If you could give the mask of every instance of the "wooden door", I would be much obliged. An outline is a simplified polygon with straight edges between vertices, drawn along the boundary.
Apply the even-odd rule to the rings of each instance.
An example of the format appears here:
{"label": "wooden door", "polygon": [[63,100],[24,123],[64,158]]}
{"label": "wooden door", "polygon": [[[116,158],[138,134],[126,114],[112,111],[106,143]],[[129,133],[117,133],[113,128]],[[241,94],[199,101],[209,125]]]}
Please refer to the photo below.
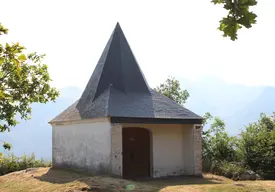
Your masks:
{"label": "wooden door", "polygon": [[134,179],[150,177],[150,133],[147,129],[141,128],[123,128],[123,132],[122,130],[123,136],[123,178]]}

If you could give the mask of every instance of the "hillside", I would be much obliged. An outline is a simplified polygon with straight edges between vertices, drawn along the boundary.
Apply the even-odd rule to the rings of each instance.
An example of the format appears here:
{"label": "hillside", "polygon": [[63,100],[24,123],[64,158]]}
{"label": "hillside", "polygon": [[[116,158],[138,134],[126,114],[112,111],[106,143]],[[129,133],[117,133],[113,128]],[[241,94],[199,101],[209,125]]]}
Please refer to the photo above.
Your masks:
{"label": "hillside", "polygon": [[95,176],[62,170],[57,170],[46,168],[39,168],[37,169],[33,169],[16,172],[6,175],[0,177],[0,192],[18,192],[16,191],[26,192],[32,191],[33,192],[69,192],[92,191],[97,192],[102,191],[106,192],[131,191],[138,191],[147,192],[151,191],[170,192],[213,192],[217,191],[222,192],[227,192],[231,191],[238,192],[242,192],[246,191],[253,192],[264,191],[268,192],[275,191],[275,185],[274,181],[242,181],[234,182],[231,180],[221,177],[209,174],[205,174],[203,178],[182,177],[162,179],[142,181],[136,182],[127,180],[112,178],[105,176]]}
{"label": "hillside", "polygon": [[228,117],[234,115],[236,111],[240,110],[244,108],[251,102],[252,102],[260,96],[262,92],[265,87],[249,86],[238,84],[230,84],[226,82],[216,78],[210,77],[205,77],[197,81],[190,81],[182,79],[181,82],[182,87],[188,90],[190,94],[190,98],[187,100],[186,106],[194,110],[198,113],[203,114],[207,111],[210,111],[213,115],[217,115],[223,118]]}
{"label": "hillside", "polygon": [[202,115],[206,112],[210,112],[214,116],[218,116],[225,121],[228,133],[234,135],[238,134],[243,127],[248,124],[258,119],[261,112],[268,113],[270,114],[271,111],[275,111],[275,105],[273,105],[275,96],[275,87],[255,86],[249,86],[237,84],[230,84],[218,79],[210,77],[205,77],[198,81],[194,82],[187,81],[183,79],[181,82],[182,87],[188,90],[190,94],[190,97],[185,105],[192,110]]}
{"label": "hillside", "polygon": [[263,112],[271,116],[274,111],[275,113],[275,88],[273,87],[265,87],[258,97],[252,102],[250,102],[243,108],[237,111],[232,115],[226,119],[229,123],[229,124],[232,128],[236,128],[243,127],[243,126],[256,121],[259,117],[261,112]]}

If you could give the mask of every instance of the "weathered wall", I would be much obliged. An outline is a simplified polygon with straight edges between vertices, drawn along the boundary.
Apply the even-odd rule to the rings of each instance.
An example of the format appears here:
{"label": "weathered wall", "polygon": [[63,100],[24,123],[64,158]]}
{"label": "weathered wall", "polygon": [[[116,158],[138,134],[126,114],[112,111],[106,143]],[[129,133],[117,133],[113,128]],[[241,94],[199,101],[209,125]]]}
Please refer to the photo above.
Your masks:
{"label": "weathered wall", "polygon": [[123,168],[122,163],[122,125],[120,124],[112,124],[111,139],[111,166],[112,174],[116,176],[121,176],[122,178],[122,172]]}
{"label": "weathered wall", "polygon": [[65,123],[62,125],[53,125],[52,139],[53,139],[52,153],[53,153],[52,157],[53,167],[68,167],[75,168],[84,169],[95,172],[109,172],[110,170],[111,139],[111,125],[108,119],[104,118],[105,119],[97,119],[90,121],[75,122],[69,123]]}
{"label": "weathered wall", "polygon": [[194,156],[194,175],[201,176],[202,174],[202,126],[200,125],[195,125],[194,124],[193,129],[194,134],[193,132],[194,141],[193,139]]}
{"label": "weathered wall", "polygon": [[152,168],[151,173],[153,177],[158,177],[176,175],[194,175],[194,168],[193,135],[193,125],[179,125],[149,124],[122,124],[123,128],[132,127],[141,127],[149,129],[152,133]]}

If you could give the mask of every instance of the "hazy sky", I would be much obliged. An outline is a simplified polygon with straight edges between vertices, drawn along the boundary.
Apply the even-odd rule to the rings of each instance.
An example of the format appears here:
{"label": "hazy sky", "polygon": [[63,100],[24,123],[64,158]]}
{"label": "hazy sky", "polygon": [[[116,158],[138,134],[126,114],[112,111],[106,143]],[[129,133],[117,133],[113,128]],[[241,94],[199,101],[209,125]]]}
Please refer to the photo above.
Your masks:
{"label": "hazy sky", "polygon": [[53,80],[53,84],[58,87],[73,86],[84,88],[90,76],[117,21],[119,21],[138,62],[151,86],[153,87],[166,79],[168,75],[195,80],[204,76],[211,76],[220,78],[228,82],[252,85],[275,85],[275,60],[274,56],[275,38],[275,0],[260,0],[255,10],[258,15],[258,22],[250,29],[241,29],[238,41],[234,42],[222,37],[217,28],[220,20],[225,14],[223,8],[212,4],[209,0],[175,0],[171,1],[153,0],[148,1],[136,0],[108,0],[93,1],[89,0],[38,0],[20,0],[16,1],[10,0],[0,0],[0,22],[9,29],[9,35],[4,39],[13,42],[19,42],[31,51],[47,54],[45,61],[48,65],[50,74]]}

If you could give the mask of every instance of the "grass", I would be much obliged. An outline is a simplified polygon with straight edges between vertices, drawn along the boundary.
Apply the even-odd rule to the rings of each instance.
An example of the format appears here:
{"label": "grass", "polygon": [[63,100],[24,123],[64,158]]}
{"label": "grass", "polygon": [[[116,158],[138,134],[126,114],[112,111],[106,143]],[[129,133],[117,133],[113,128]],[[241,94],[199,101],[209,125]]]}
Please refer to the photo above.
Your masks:
{"label": "grass", "polygon": [[26,168],[45,167],[50,167],[52,163],[48,162],[47,162],[42,159],[36,159],[35,155],[34,154],[28,155],[23,155],[22,157],[18,157],[13,154],[11,154],[7,156],[0,157],[0,176],[3,175],[13,172],[28,169]]}
{"label": "grass", "polygon": [[142,191],[147,192],[151,191],[170,192],[251,192],[275,192],[275,181],[241,181],[235,182],[227,178],[210,174],[204,174],[204,178],[183,177],[160,179],[155,180],[134,182],[134,181],[120,179],[103,176],[94,176],[86,174],[63,170],[44,168],[34,168],[12,173],[0,177],[0,192],[44,192],[42,191],[59,192],[100,191],[104,191],[108,192],[113,191],[131,191]]}

